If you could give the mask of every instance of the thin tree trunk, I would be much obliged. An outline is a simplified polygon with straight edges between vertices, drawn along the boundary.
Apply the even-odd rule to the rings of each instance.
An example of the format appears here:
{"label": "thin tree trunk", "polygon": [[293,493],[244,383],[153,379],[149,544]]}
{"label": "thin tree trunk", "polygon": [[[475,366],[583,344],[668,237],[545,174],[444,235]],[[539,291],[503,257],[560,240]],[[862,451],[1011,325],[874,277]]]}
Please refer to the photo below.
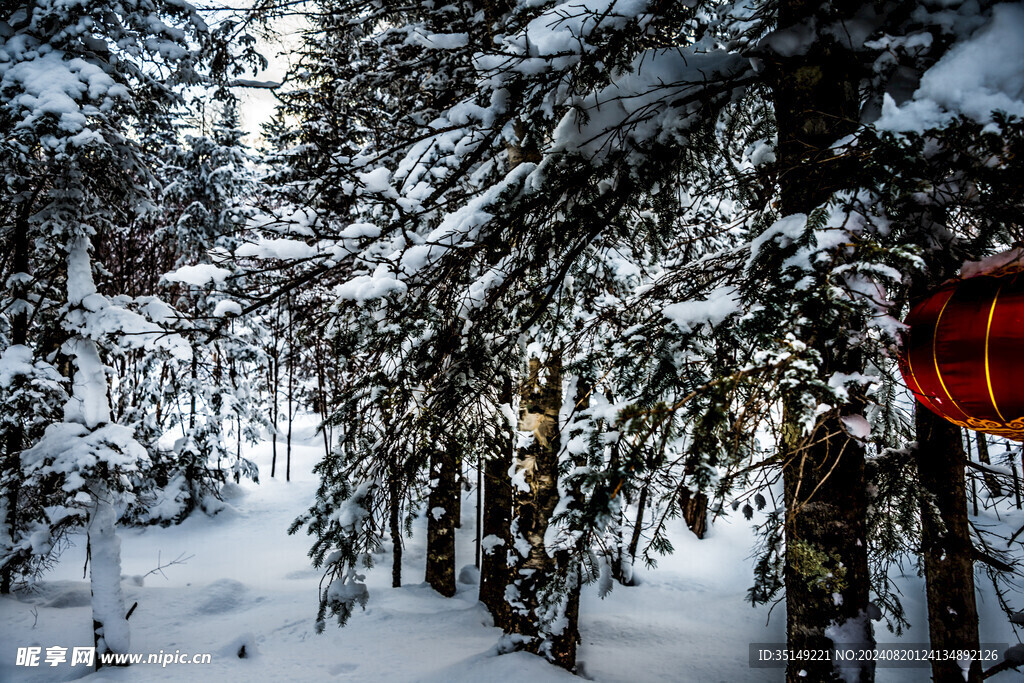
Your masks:
{"label": "thin tree trunk", "polygon": [[[484,504],[482,527],[482,550],[479,598],[493,616],[495,625],[507,631],[511,629],[511,617],[510,606],[505,597],[506,586],[510,583],[508,556],[511,544],[512,489],[510,471],[513,462],[514,436],[511,425],[503,425],[501,431],[501,447],[483,462]],[[512,387],[510,378],[505,377],[499,401],[511,409],[512,403]]]}
{"label": "thin tree trunk", "polygon": [[482,536],[483,472],[482,463],[478,463],[477,471],[476,494],[475,523],[475,551],[474,556],[476,569],[481,570]]}
{"label": "thin tree trunk", "polygon": [[431,445],[430,470],[431,490],[428,500],[428,521],[426,570],[425,574],[427,583],[438,592],[447,597],[453,596],[456,591],[455,566],[455,535],[454,514],[457,495],[456,466],[457,454],[452,446],[444,447],[443,442]]}
{"label": "thin tree trunk", "polygon": [[398,476],[393,472],[389,480],[389,523],[393,554],[392,573],[392,586],[398,589],[402,584],[402,555],[403,551],[400,514],[401,508],[401,488]]}
{"label": "thin tree trunk", "polygon": [[[991,466],[991,460],[988,445],[987,436],[980,432],[976,432],[975,434],[979,458],[979,460],[983,465]],[[992,473],[984,473],[984,479],[992,497],[1003,496],[1003,489],[997,478]]]}
{"label": "thin tree trunk", "polygon": [[623,586],[633,586],[632,575],[632,565],[626,561],[626,544],[623,536],[625,516],[624,511],[620,509],[611,522],[610,534],[614,540],[614,544],[609,553],[608,560],[612,578]]}
{"label": "thin tree trunk", "polygon": [[[612,523],[613,527],[612,531],[615,541],[610,558],[610,568],[612,577],[622,585],[627,586],[633,585],[632,572],[632,565],[626,561],[628,550],[628,545],[624,536],[624,530],[626,526],[626,496],[622,495],[618,516]],[[620,464],[619,441],[612,444],[608,467],[609,472],[618,472]]]}
{"label": "thin tree trunk", "polygon": [[290,481],[290,471],[292,448],[292,441],[294,410],[294,366],[295,362],[294,355],[295,351],[293,343],[293,330],[291,309],[289,306],[289,313],[288,322],[289,326],[288,341],[288,396],[287,401],[288,429],[286,437],[286,482]]}
{"label": "thin tree trunk", "polygon": [[464,489],[463,485],[464,479],[462,471],[463,461],[461,457],[457,455],[455,462],[455,471],[456,475],[455,488],[452,513],[454,529],[461,529],[462,497]]}
{"label": "thin tree trunk", "polygon": [[636,520],[632,530],[631,537],[627,550],[630,561],[630,574],[632,574],[632,567],[635,566],[635,562],[641,536],[646,508],[647,499],[649,494],[649,485],[645,484],[640,491],[637,508]]}
{"label": "thin tree trunk", "polygon": [[[21,482],[21,471],[20,456],[24,446],[24,431],[21,421],[17,420],[15,426],[7,433],[4,456],[0,473],[9,483],[2,505],[0,520],[12,545],[17,541],[19,521],[18,517]],[[14,233],[12,263],[12,274],[29,273],[29,231],[28,220],[33,201],[26,201],[19,214]],[[11,317],[11,345],[26,345],[28,338],[28,313],[25,307],[27,296],[23,279],[15,278],[11,300],[24,303],[21,309]],[[0,570],[0,594],[9,594],[12,586],[15,562],[13,556]]]}
{"label": "thin tree trunk", "polygon": [[191,383],[190,388],[189,430],[190,434],[193,434],[193,440],[196,419],[198,380],[198,354],[193,352],[191,361],[190,374]]}
{"label": "thin tree trunk", "polygon": [[321,429],[324,445],[324,454],[326,458],[330,455],[330,440],[327,423],[328,413],[325,374],[323,359],[324,355],[318,351],[314,355],[314,359],[316,364],[318,388],[318,407],[321,419]]}
{"label": "thin tree trunk", "polygon": [[280,322],[280,301],[277,310],[277,315],[273,325],[272,345],[273,351],[270,359],[269,378],[271,398],[272,444],[272,457],[271,478],[275,477],[276,471],[278,424],[278,395],[280,360],[280,350],[278,346],[278,330]]}
{"label": "thin tree trunk", "polygon": [[240,480],[241,467],[242,437],[242,424],[241,415],[240,412],[236,414],[236,466],[234,474],[234,478],[236,485]]}
{"label": "thin tree trunk", "polygon": [[[978,618],[975,593],[973,551],[968,518],[965,484],[965,456],[960,428],[946,421],[919,405],[916,410],[917,448],[915,452],[921,489],[922,554],[925,575],[930,643],[932,650],[977,650],[979,646]],[[957,660],[935,660],[931,662],[933,681],[964,681],[978,683],[983,679],[979,661],[973,661],[965,678]]]}

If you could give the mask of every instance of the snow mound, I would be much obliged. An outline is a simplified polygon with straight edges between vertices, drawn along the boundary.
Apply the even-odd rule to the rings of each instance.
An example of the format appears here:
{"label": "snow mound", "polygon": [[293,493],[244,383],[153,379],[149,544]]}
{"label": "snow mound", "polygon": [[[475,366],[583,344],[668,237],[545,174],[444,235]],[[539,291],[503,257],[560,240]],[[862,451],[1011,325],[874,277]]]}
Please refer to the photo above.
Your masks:
{"label": "snow mound", "polygon": [[45,607],[60,608],[87,607],[91,605],[91,600],[90,591],[88,585],[84,583],[80,585],[69,585],[54,591],[52,596],[45,603]]}
{"label": "snow mound", "polygon": [[221,657],[228,658],[251,659],[255,658],[258,654],[258,649],[256,643],[256,638],[252,632],[245,632],[231,640],[219,649],[218,653]]}
{"label": "snow mound", "polygon": [[458,575],[458,582],[463,584],[472,585],[476,585],[479,583],[480,571],[475,565],[466,565],[461,568]]}
{"label": "snow mound", "polygon": [[212,615],[239,610],[248,600],[248,590],[245,585],[237,581],[229,579],[220,579],[202,589],[198,598],[194,613],[201,615]]}

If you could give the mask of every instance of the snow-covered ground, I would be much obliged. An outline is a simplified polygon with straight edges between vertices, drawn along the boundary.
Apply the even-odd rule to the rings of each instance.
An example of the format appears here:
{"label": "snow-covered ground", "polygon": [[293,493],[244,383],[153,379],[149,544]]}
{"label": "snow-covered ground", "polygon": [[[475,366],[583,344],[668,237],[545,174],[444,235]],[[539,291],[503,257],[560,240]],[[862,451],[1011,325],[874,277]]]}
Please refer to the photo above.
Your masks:
{"label": "snow-covered ground", "polygon": [[[460,583],[456,597],[444,599],[422,583],[424,558],[422,524],[404,555],[404,586],[390,588],[390,556],[384,553],[366,578],[371,593],[369,605],[340,630],[331,621],[322,636],[313,631],[320,575],[307,560],[308,537],[287,535],[286,528],[311,502],[317,484],[311,470],[323,447],[308,427],[293,454],[291,483],[269,477],[270,446],[263,443],[250,452],[261,468],[261,484],[244,483],[231,492],[230,507],[213,518],[197,514],[178,527],[121,530],[124,585],[128,604],[139,603],[130,620],[134,653],[211,653],[211,664],[138,665],[126,668],[104,668],[89,679],[97,681],[501,681],[571,681],[574,677],[529,654],[494,655],[500,633],[476,598],[478,586]],[[740,514],[715,524],[706,540],[699,541],[676,520],[675,552],[652,571],[638,570],[642,583],[632,588],[618,586],[603,600],[592,585],[584,589],[581,610],[581,675],[599,681],[782,681],[783,669],[751,669],[748,664],[748,644],[785,641],[785,606],[752,608],[744,599],[751,577],[753,535]],[[85,646],[92,645],[88,582],[83,578],[84,538],[79,537],[35,593],[0,599],[0,681],[60,681],[91,674],[85,666],[16,666],[17,647]],[[927,640],[923,583],[912,574],[900,580],[908,615],[915,626],[899,640],[909,643]],[[989,588],[982,588],[982,641],[1016,642]],[[463,507],[459,568],[472,563],[475,494],[467,494]],[[879,681],[927,681],[928,669],[878,669]],[[141,579],[137,577],[183,554],[191,559]],[[898,640],[878,624],[878,641]],[[1005,524],[1024,523],[1024,515],[1015,512]],[[244,644],[247,658],[237,656]]]}

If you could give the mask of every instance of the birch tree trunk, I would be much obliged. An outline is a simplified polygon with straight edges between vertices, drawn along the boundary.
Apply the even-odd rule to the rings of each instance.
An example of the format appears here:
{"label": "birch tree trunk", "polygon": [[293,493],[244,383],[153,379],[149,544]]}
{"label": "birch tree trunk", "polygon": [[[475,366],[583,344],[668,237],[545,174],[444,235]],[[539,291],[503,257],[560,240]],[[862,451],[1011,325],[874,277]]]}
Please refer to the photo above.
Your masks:
{"label": "birch tree trunk", "polygon": [[[522,637],[524,649],[539,654],[556,655],[560,653],[544,652],[552,645],[541,630],[541,621],[545,618],[539,598],[543,589],[550,584],[557,570],[555,559],[549,555],[545,543],[545,535],[559,498],[557,485],[559,440],[558,418],[561,405],[562,373],[560,357],[555,353],[544,365],[536,358],[530,359],[528,377],[522,390],[519,418],[519,430],[533,435],[530,445],[517,450],[515,456],[515,471],[512,482],[513,498],[512,540],[516,553],[516,560],[506,596],[512,609],[512,631]],[[553,663],[567,668],[564,655]]]}

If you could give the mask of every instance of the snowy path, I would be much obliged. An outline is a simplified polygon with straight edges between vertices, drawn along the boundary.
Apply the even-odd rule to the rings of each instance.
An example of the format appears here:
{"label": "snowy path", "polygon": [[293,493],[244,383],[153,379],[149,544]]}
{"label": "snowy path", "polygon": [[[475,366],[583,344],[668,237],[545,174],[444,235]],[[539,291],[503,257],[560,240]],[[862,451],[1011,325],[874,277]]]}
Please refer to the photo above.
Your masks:
{"label": "snowy path", "polygon": [[[197,514],[178,527],[121,530],[124,575],[140,575],[180,554],[194,556],[186,562],[145,578],[142,586],[125,579],[126,600],[140,603],[131,620],[134,652],[212,653],[211,665],[139,665],[124,669],[105,669],[89,678],[95,681],[475,681],[528,681],[532,683],[579,680],[526,653],[495,657],[491,651],[500,634],[476,598],[476,585],[462,585],[453,599],[442,598],[423,584],[423,533],[410,541],[404,559],[404,587],[390,589],[390,557],[384,554],[366,579],[372,596],[366,610],[355,614],[343,630],[330,624],[322,636],[313,632],[319,574],[307,561],[308,539],[304,535],[288,536],[285,529],[312,499],[316,484],[310,469],[321,452],[314,439],[293,449],[293,482],[269,479],[269,448],[265,443],[253,452],[263,476],[262,485],[243,484],[230,501],[232,507],[212,519]],[[781,681],[782,669],[750,669],[747,663],[748,642],[783,642],[785,625],[782,605],[777,608],[766,626],[768,608],[753,609],[743,601],[752,576],[749,557],[752,539],[748,524],[741,519],[714,526],[710,539],[701,542],[677,525],[676,554],[663,560],[655,572],[638,571],[643,583],[630,589],[619,586],[602,601],[593,586],[585,587],[581,611],[582,644],[579,655],[584,676],[609,683],[644,681]],[[85,676],[85,667],[15,667],[16,647],[91,645],[88,583],[82,578],[84,539],[78,538],[35,595],[0,600],[0,621],[3,631],[0,672],[1,681],[59,681]],[[474,498],[471,493],[464,502],[458,567],[472,563]],[[913,622],[923,624],[923,598],[919,579],[908,579],[907,608]],[[927,680],[927,670],[879,670],[879,681]],[[249,656],[241,660],[236,654],[244,643]],[[880,627],[879,640],[895,640]]]}

